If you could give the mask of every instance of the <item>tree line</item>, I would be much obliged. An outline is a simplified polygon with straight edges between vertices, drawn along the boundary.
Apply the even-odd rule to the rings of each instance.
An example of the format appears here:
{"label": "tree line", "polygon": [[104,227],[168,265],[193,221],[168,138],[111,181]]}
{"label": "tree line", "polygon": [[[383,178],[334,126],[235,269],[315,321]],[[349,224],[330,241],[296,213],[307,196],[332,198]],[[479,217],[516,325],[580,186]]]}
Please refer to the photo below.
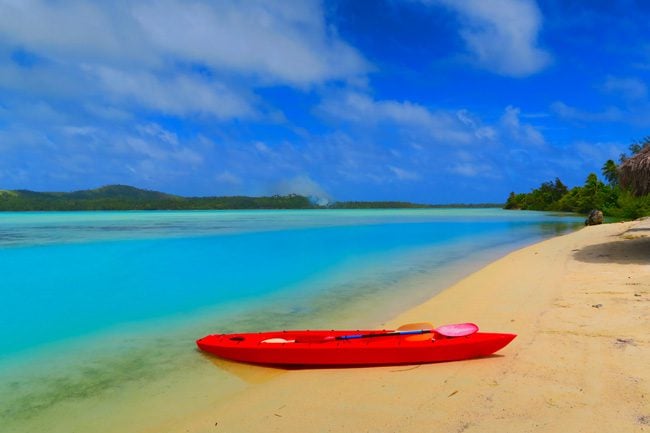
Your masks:
{"label": "tree line", "polygon": [[320,206],[313,198],[295,194],[261,197],[237,196],[205,197],[184,197],[155,191],[145,190],[125,185],[109,185],[100,188],[70,192],[38,192],[26,190],[0,190],[0,211],[90,211],[113,210],[189,210],[286,209],[401,209],[417,208],[462,207],[472,208],[499,207],[503,204],[469,204],[435,205],[396,201],[339,201]]}
{"label": "tree line", "polygon": [[68,211],[135,210],[214,210],[237,209],[309,209],[317,207],[309,198],[294,194],[263,197],[232,196],[218,197],[185,197],[145,190],[123,185],[110,185],[98,189],[79,191],[68,193],[57,193],[37,192],[24,190],[6,191],[0,191],[0,211]]}
{"label": "tree line", "polygon": [[[511,192],[506,202],[505,209],[514,209],[548,211],[562,211],[586,214],[594,209],[602,210],[605,215],[617,218],[629,218],[633,219],[650,214],[650,195],[636,197],[629,191],[622,188],[619,182],[619,164],[610,159],[604,163],[601,169],[602,181],[594,172],[588,175],[583,186],[577,186],[570,189],[558,178],[553,181],[544,182],[537,188],[528,193],[519,193]],[[621,163],[650,145],[650,135],[641,140],[634,142],[629,146],[630,156],[624,153],[619,156],[619,163]]]}

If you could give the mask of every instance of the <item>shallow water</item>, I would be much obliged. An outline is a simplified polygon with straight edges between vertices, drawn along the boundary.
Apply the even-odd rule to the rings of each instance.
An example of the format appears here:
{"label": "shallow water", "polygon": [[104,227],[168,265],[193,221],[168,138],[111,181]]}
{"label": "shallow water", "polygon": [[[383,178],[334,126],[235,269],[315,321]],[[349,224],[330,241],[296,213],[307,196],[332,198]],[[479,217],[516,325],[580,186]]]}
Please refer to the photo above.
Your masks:
{"label": "shallow water", "polygon": [[2,304],[0,308],[0,418],[10,421],[0,425],[0,431],[140,431],[185,420],[190,415],[267,376],[266,369],[241,368],[197,353],[193,341],[206,333],[304,327],[372,326],[431,296],[452,281],[489,260],[525,244],[572,230],[581,222],[576,217],[530,212],[508,212],[497,209],[425,209],[411,210],[138,212],[0,213],[0,265]]}

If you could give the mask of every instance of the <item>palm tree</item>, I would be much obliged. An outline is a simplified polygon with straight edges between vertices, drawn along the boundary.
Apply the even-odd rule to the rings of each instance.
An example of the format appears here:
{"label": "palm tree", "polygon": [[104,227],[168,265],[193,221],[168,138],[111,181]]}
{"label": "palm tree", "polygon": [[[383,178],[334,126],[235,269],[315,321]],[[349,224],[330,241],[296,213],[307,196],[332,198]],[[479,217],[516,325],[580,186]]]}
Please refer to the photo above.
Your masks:
{"label": "palm tree", "polygon": [[602,174],[611,186],[617,186],[619,182],[618,167],[614,161],[610,159],[605,163],[601,169]]}

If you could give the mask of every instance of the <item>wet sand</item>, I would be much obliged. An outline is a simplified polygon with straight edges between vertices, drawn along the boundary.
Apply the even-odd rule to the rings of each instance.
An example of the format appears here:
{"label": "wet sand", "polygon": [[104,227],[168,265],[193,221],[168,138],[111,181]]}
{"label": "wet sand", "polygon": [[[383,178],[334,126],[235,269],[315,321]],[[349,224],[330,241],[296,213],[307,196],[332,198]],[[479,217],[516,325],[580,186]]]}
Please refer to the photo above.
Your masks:
{"label": "wet sand", "polygon": [[217,362],[214,368],[227,369],[252,385],[214,408],[168,426],[169,431],[210,432],[495,432],[631,432],[650,431],[650,220],[590,227],[518,250],[474,273],[423,304],[377,327],[396,327],[403,323],[428,321],[438,324],[473,321],[485,331],[518,333],[517,339],[493,357],[459,362],[413,366],[285,371]]}

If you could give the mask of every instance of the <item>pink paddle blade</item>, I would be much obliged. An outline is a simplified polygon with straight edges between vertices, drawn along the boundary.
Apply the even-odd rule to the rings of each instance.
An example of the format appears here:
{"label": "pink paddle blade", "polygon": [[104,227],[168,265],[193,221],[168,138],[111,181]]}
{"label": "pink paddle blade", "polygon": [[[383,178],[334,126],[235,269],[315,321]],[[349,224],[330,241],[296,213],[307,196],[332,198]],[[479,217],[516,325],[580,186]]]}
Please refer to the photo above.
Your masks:
{"label": "pink paddle blade", "polygon": [[472,323],[463,323],[459,324],[455,324],[443,325],[434,330],[439,334],[448,337],[456,337],[467,336],[476,333],[479,329],[477,325]]}

